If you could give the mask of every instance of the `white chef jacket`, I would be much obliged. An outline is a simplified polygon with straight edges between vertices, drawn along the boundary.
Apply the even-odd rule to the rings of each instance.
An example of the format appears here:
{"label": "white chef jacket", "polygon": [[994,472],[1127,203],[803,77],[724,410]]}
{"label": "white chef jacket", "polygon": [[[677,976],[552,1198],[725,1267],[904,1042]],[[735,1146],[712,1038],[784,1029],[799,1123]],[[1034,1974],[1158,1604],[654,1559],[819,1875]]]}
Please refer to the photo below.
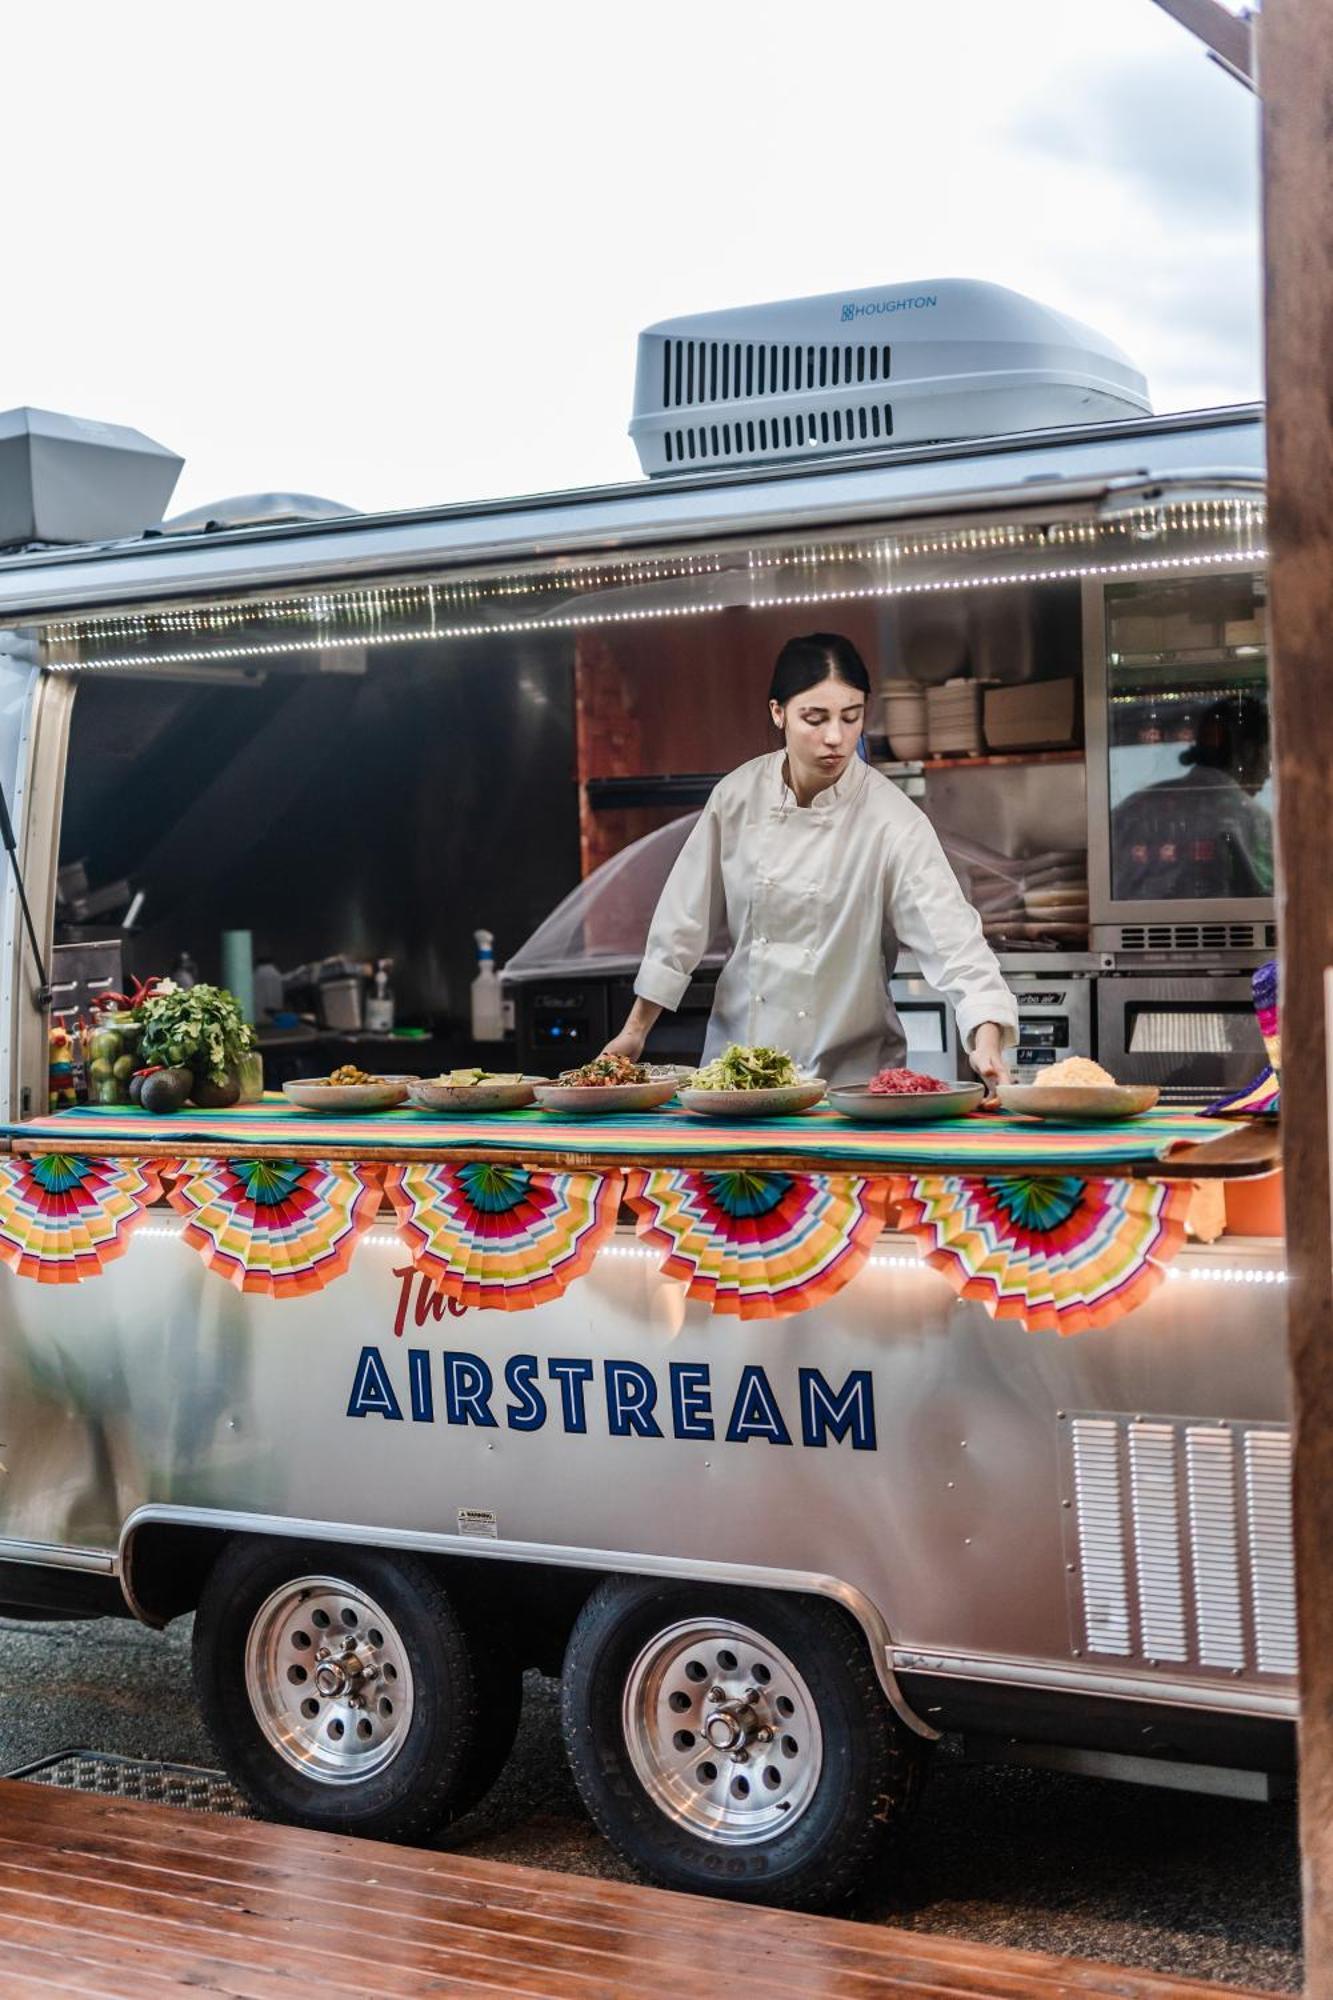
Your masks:
{"label": "white chef jacket", "polygon": [[833,1084],[865,1081],[883,1067],[902,1064],[907,1046],[888,986],[901,946],[915,953],[925,979],[952,1001],[965,1047],[985,1020],[998,1023],[1008,1045],[1018,1039],[1017,1006],[928,818],[893,784],[858,758],[837,783],[800,808],[785,780],[784,751],[747,762],[720,781],[676,861],[657,905],[634,992],[669,1011],[678,1007],[710,939],[725,924],[733,948],[719,978],[705,1045],[706,1061],[732,1042],[776,1047]]}

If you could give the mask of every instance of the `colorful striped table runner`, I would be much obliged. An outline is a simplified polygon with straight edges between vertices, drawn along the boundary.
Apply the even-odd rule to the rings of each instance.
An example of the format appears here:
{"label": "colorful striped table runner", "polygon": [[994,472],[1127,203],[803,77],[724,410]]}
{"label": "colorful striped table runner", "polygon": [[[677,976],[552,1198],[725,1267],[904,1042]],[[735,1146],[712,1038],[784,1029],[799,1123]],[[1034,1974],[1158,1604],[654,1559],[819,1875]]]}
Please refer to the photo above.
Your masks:
{"label": "colorful striped table runner", "polygon": [[575,1120],[532,1109],[488,1116],[452,1117],[410,1109],[339,1119],[300,1111],[273,1094],[261,1104],[157,1118],[132,1108],[79,1106],[1,1129],[17,1152],[98,1152],[142,1147],[146,1153],[207,1150],[228,1157],[298,1148],[302,1157],[408,1159],[461,1152],[534,1162],[576,1155],[590,1163],[643,1166],[748,1156],[829,1162],[883,1173],[909,1166],[919,1171],[973,1174],[1115,1168],[1165,1159],[1178,1146],[1202,1143],[1237,1129],[1232,1124],[1182,1112],[1158,1111],[1128,1123],[1077,1127],[986,1114],[929,1125],[857,1125],[824,1106],[798,1117],[747,1122],[703,1119],[671,1106],[646,1114]]}

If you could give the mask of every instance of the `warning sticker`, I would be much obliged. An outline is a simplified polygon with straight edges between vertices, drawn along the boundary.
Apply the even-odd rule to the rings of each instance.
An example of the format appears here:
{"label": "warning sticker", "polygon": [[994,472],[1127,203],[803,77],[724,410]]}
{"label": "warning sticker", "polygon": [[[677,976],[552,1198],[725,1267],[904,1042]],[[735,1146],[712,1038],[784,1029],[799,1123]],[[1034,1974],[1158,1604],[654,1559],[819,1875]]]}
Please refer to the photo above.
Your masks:
{"label": "warning sticker", "polygon": [[496,1539],[498,1530],[496,1513],[491,1509],[459,1508],[457,1518],[459,1535]]}

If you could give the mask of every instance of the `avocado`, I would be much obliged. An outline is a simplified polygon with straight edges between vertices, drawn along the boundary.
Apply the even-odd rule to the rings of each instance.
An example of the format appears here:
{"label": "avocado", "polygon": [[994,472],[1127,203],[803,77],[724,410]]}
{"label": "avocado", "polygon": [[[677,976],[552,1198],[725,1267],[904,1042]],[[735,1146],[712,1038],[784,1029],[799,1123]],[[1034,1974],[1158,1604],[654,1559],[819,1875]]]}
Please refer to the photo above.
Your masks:
{"label": "avocado", "polygon": [[237,1102],[240,1094],[240,1083],[234,1073],[229,1072],[222,1083],[216,1083],[205,1074],[195,1082],[190,1094],[195,1105],[204,1109],[216,1109],[225,1108]]}
{"label": "avocado", "polygon": [[141,1086],[139,1101],[145,1111],[157,1115],[175,1112],[183,1106],[190,1094],[193,1082],[190,1070],[178,1067],[156,1070],[144,1078]]}

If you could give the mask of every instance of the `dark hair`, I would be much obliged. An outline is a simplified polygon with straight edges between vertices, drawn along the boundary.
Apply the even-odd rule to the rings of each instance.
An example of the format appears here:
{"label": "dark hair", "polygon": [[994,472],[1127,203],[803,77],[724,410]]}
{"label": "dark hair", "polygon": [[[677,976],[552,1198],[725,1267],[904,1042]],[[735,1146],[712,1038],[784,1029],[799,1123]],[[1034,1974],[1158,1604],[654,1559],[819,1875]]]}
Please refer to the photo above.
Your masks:
{"label": "dark hair", "polygon": [[1268,750],[1270,730],[1267,710],[1262,702],[1250,696],[1221,698],[1204,709],[1195,720],[1195,742],[1180,755],[1181,764],[1228,771],[1237,771]]}
{"label": "dark hair", "polygon": [[782,647],[775,664],[769,691],[770,700],[783,706],[798,695],[828,679],[839,681],[869,697],[871,685],[866,667],[857,649],[847,638],[837,634],[816,633],[790,640]]}

